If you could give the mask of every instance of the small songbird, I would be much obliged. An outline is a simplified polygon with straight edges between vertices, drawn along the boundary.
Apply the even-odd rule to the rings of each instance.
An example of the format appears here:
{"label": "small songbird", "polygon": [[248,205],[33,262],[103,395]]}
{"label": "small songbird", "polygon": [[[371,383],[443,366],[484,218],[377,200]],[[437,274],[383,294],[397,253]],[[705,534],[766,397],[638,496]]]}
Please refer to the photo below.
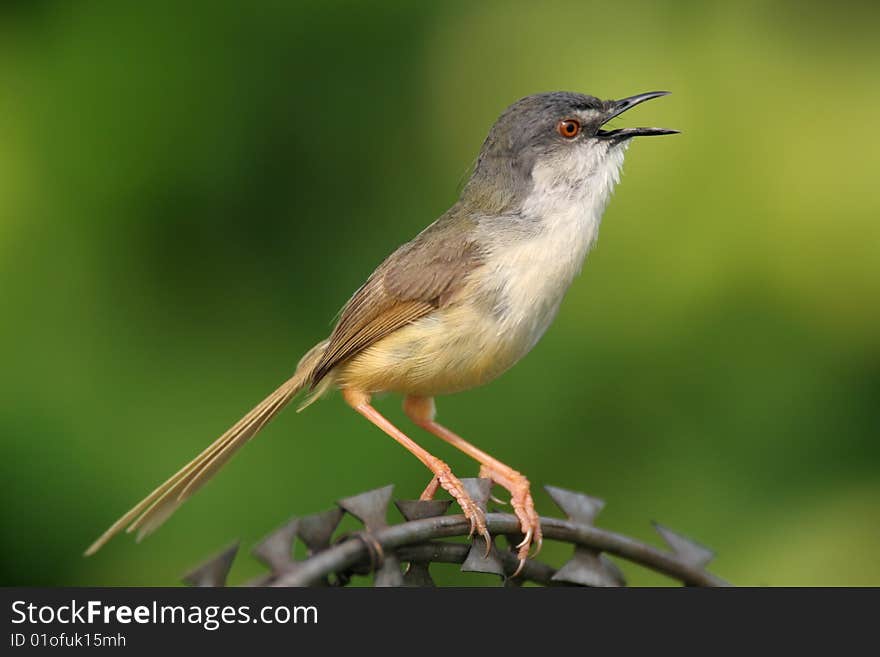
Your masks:
{"label": "small songbird", "polygon": [[678,131],[655,128],[602,129],[605,124],[633,106],[668,93],[657,91],[612,101],[565,91],[526,96],[506,109],[488,132],[471,175],[455,205],[411,241],[396,249],[374,272],[346,304],[331,335],[307,352],[290,378],[189,463],[118,520],[85,551],[91,555],[123,528],[141,538],[157,528],[300,392],[308,392],[302,407],[337,387],[346,403],[414,454],[433,475],[420,499],[431,499],[441,487],[456,500],[474,531],[489,539],[484,515],[449,467],[392,424],[371,405],[371,395],[388,391],[403,394],[405,411],[415,424],[464,452],[480,464],[479,474],[507,490],[524,538],[517,547],[521,568],[533,543],[540,549],[541,529],[527,478],[436,422],[434,397],[476,387],[497,378],[532,349],[552,322],[566,292],[596,240],[602,215],[620,173],[625,151],[633,137],[670,134]]}

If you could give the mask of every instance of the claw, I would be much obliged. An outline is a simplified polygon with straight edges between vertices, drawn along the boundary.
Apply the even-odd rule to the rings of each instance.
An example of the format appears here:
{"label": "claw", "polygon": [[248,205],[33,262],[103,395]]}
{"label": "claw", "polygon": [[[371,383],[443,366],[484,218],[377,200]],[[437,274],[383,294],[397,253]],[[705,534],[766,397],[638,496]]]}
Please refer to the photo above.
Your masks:
{"label": "claw", "polygon": [[533,528],[529,527],[525,535],[523,540],[514,547],[518,547],[516,548],[521,548],[530,544],[533,534]]}
{"label": "claw", "polygon": [[471,498],[463,487],[460,481],[456,479],[444,464],[445,471],[441,471],[436,474],[426,490],[436,487],[441,487],[451,494],[461,508],[469,523],[468,537],[473,538],[477,533],[487,541],[487,551],[491,546],[491,537],[486,527],[484,512]]}
{"label": "claw", "polygon": [[[533,501],[530,493],[528,480],[515,471],[509,472],[502,470],[494,470],[483,464],[480,471],[480,476],[500,485],[511,493],[510,503],[513,511],[520,523],[520,529],[524,538],[515,547],[518,551],[520,565],[515,574],[521,572],[525,560],[530,557],[532,550],[532,543],[534,539],[534,554],[537,555],[542,546],[542,531],[539,517],[535,510]],[[491,495],[492,500],[500,504],[506,503]]]}
{"label": "claw", "polygon": [[[491,478],[491,471],[485,466],[481,465],[479,472],[479,478],[485,479],[489,479],[493,486],[496,482]],[[502,505],[507,505],[507,502],[490,493],[489,499],[497,504]]]}
{"label": "claw", "polygon": [[526,560],[521,558],[519,561],[518,567],[510,577],[513,578],[517,577],[521,572],[525,566]]}

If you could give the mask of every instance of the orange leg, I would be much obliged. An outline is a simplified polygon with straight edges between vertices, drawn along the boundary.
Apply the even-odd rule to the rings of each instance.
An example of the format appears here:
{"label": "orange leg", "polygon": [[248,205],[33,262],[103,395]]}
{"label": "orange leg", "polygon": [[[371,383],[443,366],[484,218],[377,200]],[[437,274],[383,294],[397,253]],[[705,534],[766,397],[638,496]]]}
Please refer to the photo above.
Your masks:
{"label": "orange leg", "polygon": [[351,407],[401,444],[418,458],[435,475],[420,499],[430,499],[440,486],[456,500],[470,524],[470,534],[477,532],[490,544],[491,540],[486,526],[484,514],[468,494],[459,479],[453,475],[448,465],[422,448],[397,428],[370,404],[370,394],[350,389],[343,389],[342,396]]}
{"label": "orange leg", "polygon": [[528,555],[533,539],[538,552],[542,544],[542,532],[538,515],[535,510],[529,482],[523,475],[477,448],[450,430],[435,422],[436,409],[433,399],[409,396],[404,400],[404,411],[418,425],[457,448],[480,463],[480,476],[488,478],[501,486],[511,493],[511,504],[515,514],[520,522],[524,539],[519,545],[520,570]]}
{"label": "orange leg", "polygon": [[428,484],[420,496],[420,500],[424,501],[433,499],[436,494],[438,490],[440,485],[438,477],[434,476]]}

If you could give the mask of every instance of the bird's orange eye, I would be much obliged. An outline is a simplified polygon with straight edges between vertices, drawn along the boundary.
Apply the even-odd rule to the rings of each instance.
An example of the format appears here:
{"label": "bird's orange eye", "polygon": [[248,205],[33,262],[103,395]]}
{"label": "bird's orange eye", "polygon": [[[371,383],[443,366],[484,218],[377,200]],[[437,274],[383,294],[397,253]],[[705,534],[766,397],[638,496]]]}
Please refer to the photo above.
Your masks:
{"label": "bird's orange eye", "polygon": [[564,119],[559,122],[556,128],[558,133],[563,137],[567,139],[572,139],[578,136],[581,130],[581,125],[579,121],[575,119]]}

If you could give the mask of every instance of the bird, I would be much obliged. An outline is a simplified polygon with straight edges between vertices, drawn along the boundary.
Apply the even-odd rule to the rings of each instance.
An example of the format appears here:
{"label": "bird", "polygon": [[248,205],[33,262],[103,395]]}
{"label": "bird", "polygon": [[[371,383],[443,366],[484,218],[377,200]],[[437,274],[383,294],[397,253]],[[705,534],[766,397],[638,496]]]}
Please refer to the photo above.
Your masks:
{"label": "bird", "polygon": [[636,105],[670,93],[658,90],[611,101],[575,92],[556,91],[525,96],[505,109],[493,124],[456,202],[440,217],[389,255],[345,304],[329,337],[317,343],[301,358],[292,376],[187,464],[116,521],[84,553],[91,556],[120,531],[137,532],[138,541],[156,529],[298,395],[303,395],[300,411],[336,388],[349,406],[413,454],[432,474],[419,499],[432,499],[442,488],[456,501],[469,523],[471,535],[479,534],[491,545],[485,516],[448,465],[383,416],[372,404],[374,394],[401,393],[404,411],[414,424],[465,453],[479,464],[479,474],[507,491],[523,537],[516,547],[520,570],[533,549],[541,550],[542,530],[527,477],[437,422],[435,398],[487,384],[512,367],[535,346],[555,318],[566,293],[597,239],[602,216],[620,176],[625,152],[634,137],[674,134],[679,131],[661,128],[607,128],[607,123]]}

